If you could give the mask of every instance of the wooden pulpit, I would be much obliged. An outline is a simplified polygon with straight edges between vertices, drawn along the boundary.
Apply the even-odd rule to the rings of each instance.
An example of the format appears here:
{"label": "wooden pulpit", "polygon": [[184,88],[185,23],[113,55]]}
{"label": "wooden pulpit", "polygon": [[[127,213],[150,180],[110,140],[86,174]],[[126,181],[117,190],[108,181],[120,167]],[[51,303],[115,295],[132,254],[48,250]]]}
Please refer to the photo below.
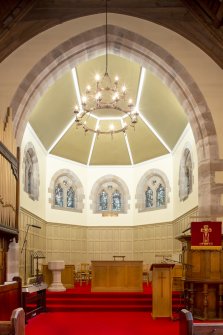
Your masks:
{"label": "wooden pulpit", "polygon": [[172,270],[175,264],[168,264],[162,263],[160,264],[152,264],[150,268],[152,272],[152,318],[161,317],[172,317]]}

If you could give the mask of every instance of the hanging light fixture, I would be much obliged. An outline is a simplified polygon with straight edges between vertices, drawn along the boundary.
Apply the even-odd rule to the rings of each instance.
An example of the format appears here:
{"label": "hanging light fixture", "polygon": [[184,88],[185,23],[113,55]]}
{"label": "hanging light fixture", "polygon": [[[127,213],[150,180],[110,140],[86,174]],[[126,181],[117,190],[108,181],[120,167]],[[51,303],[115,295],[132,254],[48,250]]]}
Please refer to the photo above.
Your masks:
{"label": "hanging light fixture", "polygon": [[[106,23],[105,27],[106,49],[106,61],[105,72],[102,78],[98,75],[95,76],[95,84],[93,89],[89,84],[86,88],[85,92],[82,96],[80,106],[75,106],[74,110],[76,126],[83,128],[85,132],[91,132],[99,134],[113,134],[123,132],[125,132],[129,126],[135,127],[138,120],[138,113],[136,110],[132,100],[127,98],[127,89],[125,85],[119,88],[119,76],[115,77],[113,83],[108,73],[108,43],[107,20],[107,0],[106,1]],[[95,116],[99,120],[108,115],[112,118],[113,116],[119,114],[123,114],[122,121],[120,123],[120,127],[114,127],[114,125],[110,125],[109,129],[100,130],[99,126],[94,129],[89,124],[89,116]]]}

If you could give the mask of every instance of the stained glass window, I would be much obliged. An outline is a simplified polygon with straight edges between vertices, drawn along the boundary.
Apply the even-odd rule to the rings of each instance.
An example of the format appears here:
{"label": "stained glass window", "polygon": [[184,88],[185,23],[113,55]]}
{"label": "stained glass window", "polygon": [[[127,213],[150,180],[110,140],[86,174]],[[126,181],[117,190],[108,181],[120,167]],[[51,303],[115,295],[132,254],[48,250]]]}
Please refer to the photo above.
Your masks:
{"label": "stained glass window", "polygon": [[189,195],[192,191],[193,171],[192,156],[190,151],[187,147],[183,152],[180,163],[179,176],[179,197],[181,201],[183,201],[187,199]]}
{"label": "stained glass window", "polygon": [[33,165],[29,166],[27,178],[27,190],[28,194],[31,194],[32,190],[32,179],[33,171],[32,166]]}
{"label": "stained glass window", "polygon": [[63,190],[60,184],[57,184],[55,188],[55,205],[61,207],[63,207]]}
{"label": "stained glass window", "polygon": [[120,211],[121,209],[121,195],[119,191],[118,193],[117,189],[112,195],[112,210],[116,211]]}
{"label": "stained glass window", "polygon": [[75,206],[75,193],[72,187],[70,187],[67,191],[67,207],[70,208],[74,208]]}
{"label": "stained glass window", "polygon": [[159,207],[164,206],[165,204],[165,189],[162,184],[159,184],[159,187],[157,188],[156,195],[157,199],[156,200],[156,206]]}
{"label": "stained glass window", "polygon": [[102,191],[99,196],[99,210],[104,211],[108,210],[108,196],[107,192],[104,191],[106,190],[102,190]]}
{"label": "stained glass window", "polygon": [[153,191],[148,185],[148,187],[145,193],[145,207],[148,208],[154,207],[153,206]]}
{"label": "stained glass window", "polygon": [[51,208],[68,211],[77,212],[81,212],[84,207],[83,200],[84,197],[83,188],[77,176],[73,172],[69,170],[64,169],[58,171],[52,179],[49,190],[51,193],[51,199],[49,199],[51,204]]}

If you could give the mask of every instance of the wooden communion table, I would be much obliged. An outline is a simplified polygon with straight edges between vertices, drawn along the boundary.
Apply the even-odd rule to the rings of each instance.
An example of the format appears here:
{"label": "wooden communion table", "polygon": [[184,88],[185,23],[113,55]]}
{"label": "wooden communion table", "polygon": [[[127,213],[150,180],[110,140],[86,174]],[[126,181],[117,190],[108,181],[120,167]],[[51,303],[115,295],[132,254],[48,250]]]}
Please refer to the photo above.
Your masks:
{"label": "wooden communion table", "polygon": [[92,292],[139,292],[143,291],[143,261],[92,261],[92,284],[91,288]]}

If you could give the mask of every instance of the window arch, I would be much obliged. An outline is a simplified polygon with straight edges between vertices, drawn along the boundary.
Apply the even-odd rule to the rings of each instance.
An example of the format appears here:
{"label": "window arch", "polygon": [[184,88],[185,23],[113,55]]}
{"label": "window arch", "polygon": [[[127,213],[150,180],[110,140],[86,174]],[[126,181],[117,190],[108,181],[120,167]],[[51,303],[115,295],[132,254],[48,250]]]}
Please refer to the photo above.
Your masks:
{"label": "window arch", "polygon": [[23,164],[23,180],[24,190],[29,196],[32,200],[38,200],[39,198],[39,186],[40,182],[39,177],[39,169],[38,160],[35,149],[32,143],[30,141],[25,147],[24,151]]}
{"label": "window arch", "polygon": [[93,213],[111,214],[117,215],[120,213],[127,213],[128,208],[128,199],[130,198],[129,191],[125,182],[118,177],[112,175],[108,175],[99,179],[94,185],[91,192],[90,198],[92,201],[91,209],[93,210]]}
{"label": "window arch", "polygon": [[166,176],[162,171],[154,169],[155,170],[150,170],[145,173],[140,180],[137,186],[136,195],[137,202],[136,206],[139,212],[151,210],[158,209],[166,208],[169,201],[169,197],[170,187],[169,182]]}
{"label": "window arch", "polygon": [[55,209],[77,211],[82,212],[84,206],[83,203],[84,196],[83,189],[82,185],[79,179],[72,171],[64,169],[59,171],[52,177],[49,189],[50,194],[51,192],[51,197],[48,201],[51,203],[51,207]]}
{"label": "window arch", "polygon": [[179,195],[180,201],[183,201],[187,199],[192,191],[193,177],[193,165],[191,151],[187,146],[183,151],[180,163],[179,174]]}

